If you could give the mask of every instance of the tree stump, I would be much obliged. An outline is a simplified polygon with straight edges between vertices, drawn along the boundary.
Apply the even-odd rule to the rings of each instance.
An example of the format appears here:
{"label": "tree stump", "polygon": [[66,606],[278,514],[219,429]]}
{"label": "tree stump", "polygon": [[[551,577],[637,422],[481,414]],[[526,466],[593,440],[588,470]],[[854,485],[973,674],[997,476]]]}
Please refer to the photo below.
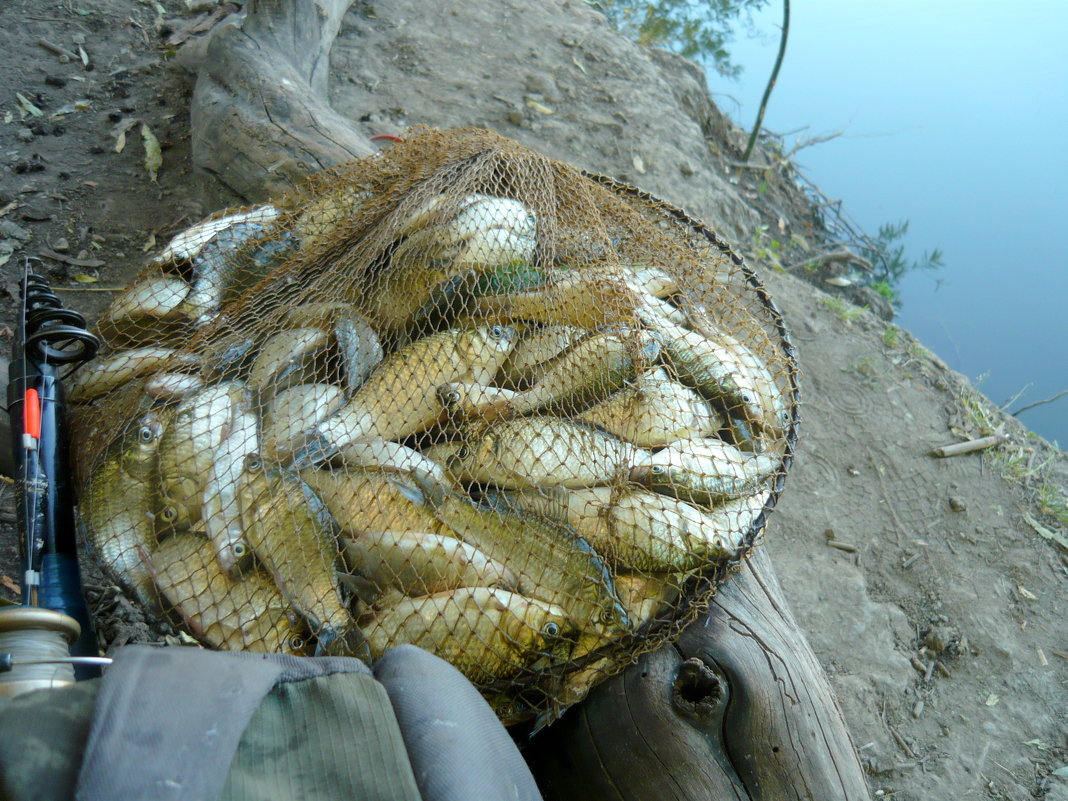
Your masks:
{"label": "tree stump", "polygon": [[[654,801],[665,799],[746,799],[750,801],[788,801],[792,799],[870,799],[864,775],[825,675],[789,612],[766,553],[760,548],[720,590],[706,615],[687,628],[678,642],[642,656],[634,665],[595,688],[587,699],[527,744],[526,755],[547,799]],[[271,196],[315,171],[371,153],[373,149],[329,104],[326,94],[328,54],[350,0],[251,0],[244,23],[217,28],[200,52],[191,114],[194,162],[250,202]]]}

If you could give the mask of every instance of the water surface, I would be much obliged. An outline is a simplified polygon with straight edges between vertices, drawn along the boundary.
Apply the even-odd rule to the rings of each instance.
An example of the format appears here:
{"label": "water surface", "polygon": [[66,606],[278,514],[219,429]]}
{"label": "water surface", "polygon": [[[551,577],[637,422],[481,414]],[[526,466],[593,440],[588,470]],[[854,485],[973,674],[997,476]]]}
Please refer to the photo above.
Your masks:
{"label": "water surface", "polygon": [[[914,333],[953,368],[967,375],[998,405],[1022,391],[1010,410],[1068,389],[1068,260],[1065,256],[1065,218],[1068,213],[1068,105],[1064,88],[1068,83],[1068,1],[1024,0],[1014,3],[953,0],[898,0],[889,4],[847,0],[793,0],[788,52],[763,123],[767,129],[784,132],[808,126],[802,137],[842,130],[843,136],[800,152],[796,158],[806,174],[832,198],[842,198],[847,213],[872,235],[883,222],[910,221],[905,252],[915,258],[937,247],[944,252],[943,270],[908,274],[899,287],[902,307],[896,322]],[[754,20],[763,37],[740,35],[730,49],[734,60],[746,70],[738,83],[709,74],[713,98],[744,128],[751,127],[777,50],[782,1],[774,0]],[[1068,448],[1068,399],[1023,412],[1020,419],[1038,433]]]}

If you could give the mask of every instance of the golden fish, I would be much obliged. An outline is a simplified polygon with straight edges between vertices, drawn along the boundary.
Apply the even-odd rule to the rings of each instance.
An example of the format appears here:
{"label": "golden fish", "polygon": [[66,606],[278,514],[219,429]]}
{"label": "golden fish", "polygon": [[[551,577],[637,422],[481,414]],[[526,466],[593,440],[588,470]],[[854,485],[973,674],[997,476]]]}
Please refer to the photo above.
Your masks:
{"label": "golden fish", "polygon": [[183,279],[171,276],[151,276],[138,282],[119,295],[102,315],[97,325],[98,330],[108,341],[158,343],[162,338],[177,331],[185,320],[180,310],[181,305],[190,291],[190,287]]}
{"label": "golden fish", "polygon": [[215,550],[210,541],[197,534],[174,534],[142,557],[156,587],[166,604],[176,612],[192,633],[212,648],[270,653],[281,652],[301,655],[307,650],[300,630],[296,625],[288,604],[271,581],[258,571],[252,571],[238,578],[232,577],[220,568],[215,557]]}
{"label": "golden fish", "polygon": [[484,313],[497,315],[501,319],[534,321],[550,325],[568,325],[583,328],[596,328],[601,326],[634,322],[636,311],[644,306],[644,298],[619,274],[594,270],[571,270],[560,274],[543,286],[529,291],[487,296],[477,300],[475,308]]}
{"label": "golden fish", "polygon": [[514,329],[497,325],[465,330],[452,330],[429,336],[391,354],[381,363],[364,384],[340,410],[309,430],[309,443],[295,454],[294,465],[302,467],[330,458],[341,448],[357,440],[375,437],[388,440],[398,439],[425,430],[442,416],[443,410],[436,396],[436,388],[441,384],[456,381],[489,382],[513,346]]}
{"label": "golden fish", "polygon": [[400,478],[411,477],[416,479],[424,490],[431,488],[436,492],[448,491],[451,487],[451,482],[442,466],[419,451],[391,441],[376,438],[354,442],[339,450],[338,457],[346,468],[363,467],[395,472],[402,474]]}
{"label": "golden fish", "polygon": [[626,476],[631,467],[647,458],[647,452],[595,428],[560,418],[546,416],[517,418],[489,426],[469,440],[449,461],[447,469],[461,480],[495,484],[503,488],[523,488],[537,486],[589,487],[613,483]]}
{"label": "golden fish", "polygon": [[262,205],[245,211],[221,217],[213,217],[203,221],[185,230],[173,237],[168,245],[160,255],[153,259],[153,263],[160,264],[190,260],[201,254],[206,246],[219,235],[233,227],[245,224],[265,225],[275,220],[279,215],[279,210],[270,205]]}
{"label": "golden fish", "polygon": [[339,584],[335,569],[338,553],[329,519],[318,498],[298,479],[264,467],[257,457],[248,457],[241,477],[240,512],[246,538],[258,560],[271,575],[282,595],[308,621],[323,647],[347,633],[352,624],[351,616],[341,600]]}
{"label": "golden fish", "polygon": [[238,411],[234,415],[229,429],[212,456],[212,461],[202,496],[201,516],[205,531],[214,548],[219,566],[224,571],[230,570],[249,553],[245,541],[238,501],[239,481],[247,456],[259,451],[256,416],[249,412]]}
{"label": "golden fish", "polygon": [[247,380],[248,388],[255,393],[268,392],[272,394],[292,385],[314,381],[313,362],[329,346],[330,336],[320,328],[306,327],[279,331],[267,339],[252,363]]}
{"label": "golden fish", "polygon": [[373,371],[383,357],[383,351],[376,333],[350,303],[306,303],[289,311],[286,316],[286,323],[292,327],[315,327],[333,332],[344,370],[345,385],[350,393],[356,391]]}
{"label": "golden fish", "polygon": [[[441,533],[443,526],[423,505],[425,500],[422,493],[414,487],[401,488],[403,483],[385,471],[370,469],[325,470],[316,468],[300,470],[300,477],[318,496],[334,520],[342,530],[354,536],[377,531]],[[411,500],[414,492],[416,501]]]}
{"label": "golden fish", "polygon": [[758,427],[762,434],[773,439],[782,437],[790,424],[791,420],[784,398],[775,380],[767,366],[753,351],[731,336],[718,331],[715,336],[716,340],[733,355],[735,362],[742,365],[748,372],[750,381],[757,394],[757,398],[762,414]]}
{"label": "golden fish", "polygon": [[169,372],[161,372],[147,378],[143,386],[145,394],[155,400],[166,402],[179,400],[203,388],[204,384],[203,378],[196,374]]}
{"label": "golden fish", "polygon": [[650,331],[633,329],[592,335],[556,358],[544,371],[536,383],[529,389],[519,393],[507,401],[510,414],[522,414],[548,407],[569,411],[581,408],[589,402],[603,398],[622,386],[628,380],[654,363],[660,352],[659,338]]}
{"label": "golden fish", "polygon": [[519,393],[513,390],[471,382],[450,382],[440,386],[436,393],[439,401],[453,422],[460,422],[464,420],[474,420],[491,421],[500,417],[511,416],[511,402]]}
{"label": "golden fish", "polygon": [[537,380],[552,360],[588,335],[585,330],[573,326],[557,325],[550,325],[525,332],[520,336],[513,349],[502,365],[497,378],[497,382],[509,387],[518,389],[527,386]]}
{"label": "golden fish", "polygon": [[666,610],[678,600],[682,585],[682,577],[669,574],[640,574],[616,575],[616,585],[622,602],[638,628]]}
{"label": "golden fish", "polygon": [[302,384],[285,389],[275,395],[263,414],[261,430],[261,454],[268,462],[281,461],[304,443],[304,434],[310,425],[315,425],[341,407],[345,401],[343,389],[332,384],[317,383],[313,384]]}
{"label": "golden fish", "polygon": [[706,518],[707,513],[675,499],[641,488],[594,487],[585,489],[564,490],[547,488],[505,494],[507,502],[519,508],[566,522],[615,568],[658,572],[687,570],[705,563],[710,556],[699,528],[710,523]]}
{"label": "golden fish", "polygon": [[344,228],[346,221],[352,220],[360,211],[367,201],[373,197],[372,193],[353,185],[345,184],[339,188],[321,195],[301,205],[301,214],[295,219],[295,230],[301,242],[302,249],[308,250],[333,233]]}
{"label": "golden fish", "polygon": [[781,465],[781,457],[773,451],[761,453],[749,453],[718,439],[688,440],[654,453],[645,464],[635,466],[630,475],[631,480],[659,491],[693,503],[711,506],[721,501],[734,499],[753,491],[762,485]]}
{"label": "golden fish", "polygon": [[158,449],[165,430],[164,422],[158,414],[150,413],[141,418],[129,432],[106,452],[102,461],[91,472],[81,498],[80,511],[85,527],[87,539],[102,564],[143,603],[148,603],[149,575],[138,554],[138,547],[149,547],[155,542],[156,470],[158,466]]}
{"label": "golden fish", "polygon": [[569,643],[575,633],[574,625],[559,607],[501,589],[476,587],[458,589],[417,598],[405,598],[377,613],[361,626],[373,658],[379,658],[390,648],[403,643],[413,644],[450,662],[475,684],[487,684],[494,680],[515,677],[540,656],[551,655],[556,662],[566,659]]}
{"label": "golden fish", "polygon": [[201,519],[203,493],[219,446],[227,435],[244,399],[244,385],[240,382],[224,382],[209,387],[183,399],[175,408],[174,416],[159,445],[159,463],[164,504],[173,506],[178,514],[177,524],[192,523]]}
{"label": "golden fish", "polygon": [[645,373],[611,396],[575,416],[577,420],[600,426],[620,438],[644,448],[656,447],[697,436],[708,436],[724,425],[723,420],[702,397],[692,390],[670,379],[664,369]]}
{"label": "golden fish", "polygon": [[153,346],[146,346],[117,352],[107,356],[97,358],[80,368],[66,383],[68,398],[73,402],[88,402],[125,384],[135,378],[166,370],[178,369],[182,366],[194,367],[198,364],[194,356],[183,354],[172,348]]}
{"label": "golden fish", "polygon": [[718,403],[730,414],[739,414],[749,424],[762,427],[764,423],[764,410],[757,382],[735,352],[714,340],[655,314],[650,314],[642,318],[662,336],[664,347],[662,359],[675,375],[695,389],[705,398]]}
{"label": "golden fish", "polygon": [[570,528],[550,519],[500,508],[492,509],[482,506],[459,494],[449,493],[433,506],[433,513],[447,528],[494,560],[505,565],[518,576],[520,592],[563,608],[579,627],[605,636],[621,634],[629,628],[629,621],[615,594],[611,575],[598,554]]}
{"label": "golden fish", "polygon": [[382,590],[394,587],[411,596],[427,595],[463,587],[498,587],[515,590],[519,580],[509,568],[493,560],[473,546],[454,537],[426,532],[369,532],[352,539],[343,539],[346,560],[350,568],[369,578]]}

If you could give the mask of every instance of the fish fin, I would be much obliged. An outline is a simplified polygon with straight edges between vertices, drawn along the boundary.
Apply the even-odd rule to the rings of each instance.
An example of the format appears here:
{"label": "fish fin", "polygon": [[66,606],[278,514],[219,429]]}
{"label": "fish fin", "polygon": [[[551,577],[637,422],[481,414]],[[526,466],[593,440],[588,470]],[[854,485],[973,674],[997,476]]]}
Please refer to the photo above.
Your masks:
{"label": "fish fin", "polygon": [[316,466],[325,462],[337,455],[339,451],[338,447],[321,434],[315,433],[304,445],[295,452],[289,466],[294,471]]}

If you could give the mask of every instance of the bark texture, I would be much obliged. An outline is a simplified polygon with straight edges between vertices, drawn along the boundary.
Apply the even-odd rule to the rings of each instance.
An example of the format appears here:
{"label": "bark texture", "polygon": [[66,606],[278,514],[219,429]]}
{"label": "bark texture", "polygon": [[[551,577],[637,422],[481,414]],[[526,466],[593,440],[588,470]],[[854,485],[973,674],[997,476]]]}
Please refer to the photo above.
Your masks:
{"label": "bark texture", "polygon": [[330,49],[351,0],[262,0],[249,4],[246,16],[241,24],[224,24],[214,31],[201,57],[191,108],[193,162],[250,202],[259,202],[286,189],[312,172],[374,152],[374,147],[362,137],[329,104],[327,90]]}

